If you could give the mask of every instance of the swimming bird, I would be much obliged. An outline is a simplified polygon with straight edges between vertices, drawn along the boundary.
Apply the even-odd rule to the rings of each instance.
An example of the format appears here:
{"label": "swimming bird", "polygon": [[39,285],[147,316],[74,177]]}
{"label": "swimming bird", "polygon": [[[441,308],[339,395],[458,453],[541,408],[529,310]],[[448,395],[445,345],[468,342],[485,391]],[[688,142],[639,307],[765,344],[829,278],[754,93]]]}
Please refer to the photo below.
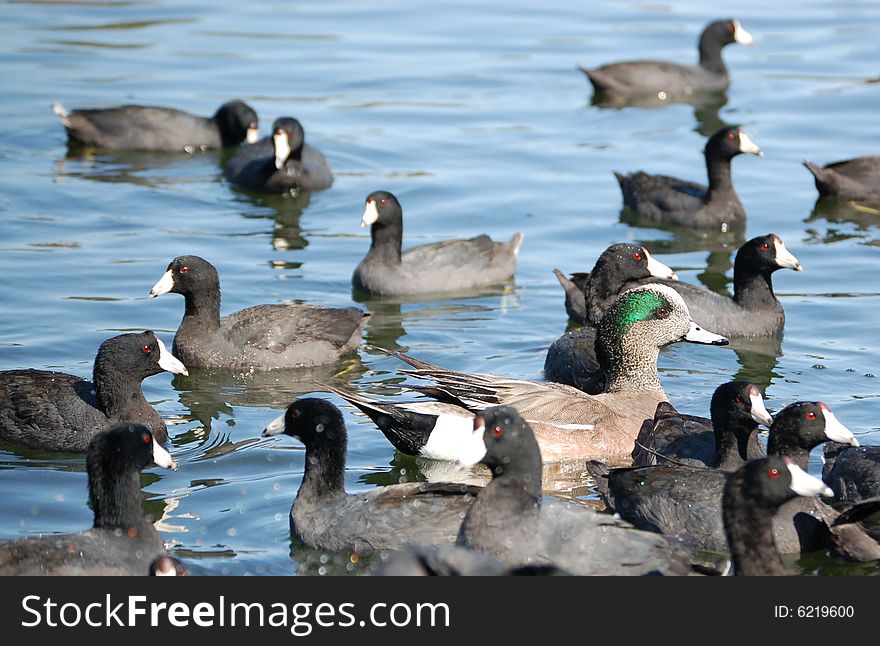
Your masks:
{"label": "swimming bird", "polygon": [[758,386],[745,381],[732,381],[721,385],[714,391],[710,405],[711,419],[679,413],[668,401],[659,403],[652,422],[646,421],[639,433],[632,455],[635,467],[670,463],[718,468],[723,471],[735,471],[749,460],[765,456],[765,451],[758,441],[758,425],[771,426],[774,420],[764,405],[763,397]]}
{"label": "swimming bird", "polygon": [[453,542],[466,512],[479,488],[463,484],[414,482],[379,487],[355,494],[346,493],[344,483],[347,433],[341,413],[331,402],[316,398],[301,398],[289,405],[284,414],[268,424],[263,432],[264,437],[283,434],[299,439],[306,447],[305,470],[300,487],[291,509],[291,533],[300,541],[311,548],[362,553],[400,549],[408,545],[441,545]]}
{"label": "swimming bird", "polygon": [[688,554],[673,542],[661,536],[636,529],[624,521],[583,507],[541,507],[542,458],[535,436],[530,426],[514,408],[507,406],[488,407],[474,418],[474,432],[484,443],[484,454],[478,459],[493,472],[492,481],[478,494],[462,523],[457,544],[489,554],[513,566],[533,565],[550,565],[578,575],[643,575],[647,574],[684,575],[693,573]]}
{"label": "swimming bird", "polygon": [[687,65],[655,60],[639,60],[612,63],[595,68],[580,68],[591,82],[598,97],[616,105],[625,105],[642,97],[650,97],[662,101],[691,103],[698,94],[725,91],[729,85],[729,75],[721,54],[726,45],[734,43],[753,45],[754,39],[737,20],[714,20],[704,28],[699,40],[699,65]]}
{"label": "swimming bird", "polygon": [[61,103],[55,103],[52,108],[66,129],[70,143],[114,150],[136,150],[158,152],[187,152],[236,146],[245,141],[252,143],[258,138],[258,120],[256,112],[244,102],[236,100],[225,103],[210,117],[202,117],[179,110],[165,107],[130,105],[100,109],[76,109],[69,112]]}
{"label": "swimming bird", "polygon": [[0,371],[0,438],[36,449],[67,452],[85,452],[93,436],[109,426],[123,422],[137,422],[145,425],[161,444],[168,440],[165,422],[146,400],[140,385],[144,378],[166,371],[176,374],[188,375],[186,367],[166,349],[162,341],[151,331],[118,335],[106,340],[100,346],[94,361],[92,382],[68,373],[32,369]]}
{"label": "swimming bird", "polygon": [[808,474],[789,459],[772,456],[750,461],[729,477],[723,489],[722,504],[724,529],[733,564],[734,574],[740,576],[788,575],[775,540],[773,530],[773,519],[782,505],[796,496],[813,497],[819,495],[830,496],[834,493],[820,480]]}
{"label": "swimming bird", "polygon": [[148,428],[140,424],[117,424],[96,434],[90,440],[86,457],[89,505],[94,513],[93,528],[76,534],[50,534],[0,542],[0,575],[147,575],[152,561],[165,553],[163,541],[143,511],[139,472],[151,464],[177,470],[176,462],[157,442]]}
{"label": "swimming bird", "polygon": [[591,272],[579,272],[567,277],[558,269],[554,269],[554,273],[565,291],[565,306],[570,320],[595,327],[605,310],[619,294],[636,280],[653,277],[677,280],[677,276],[671,268],[654,258],[644,246],[631,243],[617,243],[608,247],[598,258]]}
{"label": "swimming bird", "polygon": [[880,156],[864,156],[820,166],[809,161],[803,161],[804,166],[813,174],[816,186],[821,196],[876,203],[880,202]]}
{"label": "swimming bird", "polygon": [[272,137],[266,137],[252,144],[240,147],[226,164],[224,172],[227,179],[233,183],[249,189],[275,193],[293,191],[317,191],[329,188],[333,181],[332,170],[321,152],[305,142],[305,134],[301,123],[293,117],[281,117],[272,124]]}
{"label": "swimming bird", "polygon": [[354,270],[352,284],[354,289],[373,294],[408,296],[427,293],[460,292],[498,285],[512,281],[515,271],[516,257],[523,239],[522,233],[517,233],[506,243],[495,242],[486,234],[467,239],[450,239],[440,242],[421,245],[402,250],[403,226],[403,212],[399,201],[391,192],[376,191],[367,196],[361,226],[371,226],[371,249]]}
{"label": "swimming bird", "polygon": [[709,182],[708,186],[668,176],[647,174],[641,171],[629,174],[614,173],[622,192],[624,204],[645,220],[657,224],[667,224],[698,228],[711,228],[722,231],[745,225],[746,212],[734,189],[731,177],[731,159],[744,152],[762,157],[763,153],[739,126],[721,129],[711,136],[705,146],[704,152]]}
{"label": "swimming bird", "polygon": [[219,276],[215,266],[197,255],[178,256],[171,261],[162,277],[149,292],[152,299],[168,292],[182,294],[185,299],[185,312],[174,339],[173,351],[190,367],[247,372],[308,367],[328,363],[353,350],[361,340],[362,330],[371,314],[355,307],[334,308],[302,304],[264,304],[240,310],[221,318]]}
{"label": "swimming bird", "polygon": [[[722,518],[722,492],[731,473],[720,470],[670,464],[647,467],[635,467],[609,470],[605,465],[592,461],[587,463],[587,471],[596,478],[599,491],[608,504],[610,509],[638,527],[665,534],[701,550],[722,551],[727,549]],[[803,470],[807,469],[810,449],[829,439],[857,445],[854,436],[837,418],[828,406],[821,402],[799,402],[787,406],[776,415],[771,426],[767,450],[768,454],[790,459]],[[784,553],[798,553],[827,547],[836,540],[830,529],[837,514],[830,506],[815,500],[793,500],[785,505],[774,518],[774,533],[778,548]]]}
{"label": "swimming bird", "polygon": [[[510,405],[517,409],[533,428],[545,462],[584,457],[592,457],[628,464],[636,435],[643,421],[652,417],[658,403],[667,400],[656,370],[660,347],[681,341],[724,346],[728,339],[699,328],[691,319],[686,306],[676,291],[663,285],[646,285],[624,292],[607,311],[600,322],[597,339],[597,351],[607,375],[608,385],[606,392],[593,396],[569,386],[550,382],[536,382],[486,374],[470,374],[448,370],[395,351],[384,351],[416,368],[402,372],[434,384],[423,392],[429,396],[451,402],[472,413],[493,405]],[[463,414],[457,424],[460,428],[471,415]],[[445,428],[452,428],[454,419],[447,416]],[[430,440],[440,429],[436,427],[429,435]],[[438,437],[435,442],[443,446],[449,446]]]}

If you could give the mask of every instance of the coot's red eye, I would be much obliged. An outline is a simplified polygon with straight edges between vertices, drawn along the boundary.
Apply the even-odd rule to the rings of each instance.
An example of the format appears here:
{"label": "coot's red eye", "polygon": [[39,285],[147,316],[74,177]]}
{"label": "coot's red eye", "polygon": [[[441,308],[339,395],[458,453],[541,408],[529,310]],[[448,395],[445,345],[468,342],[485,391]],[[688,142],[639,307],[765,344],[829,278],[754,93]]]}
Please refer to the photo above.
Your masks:
{"label": "coot's red eye", "polygon": [[778,478],[780,474],[779,470],[775,468],[771,468],[768,472],[769,477],[773,479],[774,479]]}
{"label": "coot's red eye", "polygon": [[152,351],[151,350],[150,346],[146,345],[144,347],[143,345],[142,351],[143,353],[148,354]]}
{"label": "coot's red eye", "polygon": [[762,243],[760,248],[761,248],[762,251],[766,251],[769,249],[769,245],[766,243]]}
{"label": "coot's red eye", "polygon": [[726,136],[727,140],[731,142],[735,141],[735,137],[734,133],[728,133]]}
{"label": "coot's red eye", "polygon": [[188,273],[189,269],[188,266],[184,266],[180,268],[180,273]]}
{"label": "coot's red eye", "polygon": [[149,434],[145,433],[142,437],[142,441],[146,444],[150,444],[152,438]]}
{"label": "coot's red eye", "polygon": [[290,415],[292,419],[296,419],[300,417],[302,412],[298,409],[293,409],[290,413]]}
{"label": "coot's red eye", "polygon": [[497,426],[492,429],[492,435],[495,437],[500,437],[503,435],[504,431],[500,426]]}
{"label": "coot's red eye", "polygon": [[632,255],[633,260],[637,261],[641,261],[642,257],[642,254],[639,252],[634,252]]}
{"label": "coot's red eye", "polygon": [[816,413],[811,411],[806,413],[806,418],[809,420],[815,420],[816,418]]}
{"label": "coot's red eye", "polygon": [[735,398],[735,402],[738,404],[743,404],[744,401],[742,397],[738,395]]}
{"label": "coot's red eye", "polygon": [[387,198],[383,198],[380,200],[380,204],[383,206],[387,205],[388,201],[388,199]]}

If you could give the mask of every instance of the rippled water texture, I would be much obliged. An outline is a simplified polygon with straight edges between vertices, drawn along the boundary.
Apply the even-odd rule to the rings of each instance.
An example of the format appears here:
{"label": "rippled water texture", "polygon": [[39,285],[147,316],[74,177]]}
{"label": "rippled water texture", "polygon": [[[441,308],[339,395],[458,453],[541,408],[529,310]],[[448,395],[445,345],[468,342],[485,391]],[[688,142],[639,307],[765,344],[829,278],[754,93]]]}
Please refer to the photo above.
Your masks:
{"label": "rippled water texture", "polygon": [[[351,304],[350,274],[369,246],[368,234],[358,226],[366,194],[378,188],[394,191],[403,202],[408,244],[487,232],[500,239],[525,232],[515,287],[501,294],[404,304],[365,303],[375,314],[365,340],[461,370],[540,378],[546,346],[567,328],[561,290],[550,270],[588,270],[602,249],[618,240],[642,241],[685,280],[726,289],[737,238],[711,244],[689,231],[668,232],[621,223],[621,196],[611,171],[647,170],[704,182],[703,138],[724,123],[740,123],[766,155],[734,160],[733,179],[749,215],[746,238],[775,231],[804,265],[805,272],[780,271],[773,277],[788,317],[783,341],[718,348],[678,345],[661,354],[661,379],[672,402],[686,412],[705,414],[713,387],[735,376],[766,385],[771,410],[801,399],[823,399],[864,443],[880,444],[877,351],[878,212],[816,203],[817,192],[801,160],[829,161],[880,152],[877,114],[880,6],[872,1],[672,3],[491,1],[442,3],[377,2],[190,2],[10,3],[0,6],[4,31],[0,52],[4,91],[0,111],[0,369],[37,366],[88,376],[99,342],[121,331],[155,329],[169,345],[184,309],[181,297],[145,298],[173,256],[190,252],[210,259],[220,270],[224,314],[257,303],[293,300],[334,305]],[[241,379],[203,373],[171,380],[167,372],[144,382],[147,397],[170,423],[171,451],[182,467],[175,473],[151,469],[143,478],[145,497],[171,550],[201,572],[238,574],[343,571],[345,566],[291,546],[287,515],[303,470],[303,451],[290,437],[260,439],[260,431],[297,393],[314,391],[312,379],[396,397],[403,392],[397,361],[363,347],[357,355],[314,375]],[[223,181],[219,155],[68,155],[64,132],[49,107],[55,100],[77,108],[129,103],[167,105],[208,115],[230,98],[241,98],[257,108],[264,133],[277,115],[298,116],[310,142],[325,153],[337,176],[332,189],[309,196],[266,197],[237,190]],[[739,19],[758,41],[755,48],[732,46],[724,51],[733,81],[723,106],[609,109],[594,107],[578,64],[589,66],[632,57],[694,62],[697,36],[707,21],[730,15]],[[84,529],[91,523],[81,459],[29,454],[0,449],[0,538]],[[370,422],[343,407],[351,435],[346,482],[350,492],[408,478],[437,477],[394,451]],[[589,504],[596,499],[585,480],[547,493],[549,504]],[[792,565],[804,571],[835,571],[830,563],[812,556]],[[820,470],[817,451],[810,471]]]}

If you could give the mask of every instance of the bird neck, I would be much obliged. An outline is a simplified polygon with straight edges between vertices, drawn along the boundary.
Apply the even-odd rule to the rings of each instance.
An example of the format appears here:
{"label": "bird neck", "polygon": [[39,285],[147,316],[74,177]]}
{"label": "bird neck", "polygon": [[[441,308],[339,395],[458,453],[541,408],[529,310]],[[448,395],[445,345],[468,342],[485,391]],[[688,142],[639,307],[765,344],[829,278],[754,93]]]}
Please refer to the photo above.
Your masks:
{"label": "bird neck", "polygon": [[716,450],[715,455],[715,468],[727,472],[734,472],[744,465],[747,461],[761,455],[761,450],[757,435],[757,424],[744,424],[735,429],[725,427],[724,423],[718,424],[713,419],[713,426],[715,433]]}
{"label": "bird neck", "polygon": [[147,522],[142,507],[141,493],[139,475],[137,471],[118,471],[112,463],[89,464],[89,502],[94,514],[93,527],[107,529],[130,529],[135,528]]}
{"label": "bird neck", "polygon": [[739,304],[745,307],[755,309],[767,306],[778,307],[778,301],[773,290],[772,281],[772,272],[758,272],[745,270],[742,264],[735,262],[733,282],[734,286],[734,300]]}
{"label": "bird neck", "polygon": [[626,391],[662,391],[657,368],[657,362],[660,349],[653,345],[644,343],[629,333],[618,340],[609,344],[603,342],[599,333],[596,340],[596,353],[598,362],[607,374],[607,392]]}
{"label": "bird neck", "polygon": [[726,534],[736,575],[743,576],[772,576],[785,575],[786,571],[773,534],[773,511],[752,506],[745,502],[732,503],[725,493],[723,514]]}
{"label": "bird neck", "polygon": [[708,71],[718,74],[727,75],[728,71],[723,61],[722,54],[723,45],[715,38],[711,37],[708,33],[704,33],[699,42],[699,54],[700,66]]}
{"label": "bird neck", "polygon": [[220,307],[221,297],[219,287],[215,290],[206,289],[184,294],[185,300],[185,312],[178,333],[186,332],[188,327],[196,327],[202,334],[206,328],[210,332],[220,329]]}
{"label": "bird neck", "polygon": [[376,258],[396,264],[400,264],[402,257],[402,223],[394,222],[389,224],[382,224],[376,223],[371,226],[371,246],[368,254],[368,258]]}
{"label": "bird neck", "polygon": [[731,159],[728,157],[718,157],[706,154],[706,162],[708,181],[708,198],[719,192],[727,192],[734,193],[733,188],[731,169]]}
{"label": "bird neck", "polygon": [[339,497],[345,495],[344,473],[345,465],[345,443],[327,443],[306,450],[304,475],[297,497],[297,502],[305,502],[312,503]]}
{"label": "bird neck", "polygon": [[95,394],[101,409],[107,417],[121,419],[134,418],[138,417],[131,411],[139,410],[147,403],[142,391],[140,380],[121,374],[115,366],[109,363],[96,361],[93,372],[93,383]]}

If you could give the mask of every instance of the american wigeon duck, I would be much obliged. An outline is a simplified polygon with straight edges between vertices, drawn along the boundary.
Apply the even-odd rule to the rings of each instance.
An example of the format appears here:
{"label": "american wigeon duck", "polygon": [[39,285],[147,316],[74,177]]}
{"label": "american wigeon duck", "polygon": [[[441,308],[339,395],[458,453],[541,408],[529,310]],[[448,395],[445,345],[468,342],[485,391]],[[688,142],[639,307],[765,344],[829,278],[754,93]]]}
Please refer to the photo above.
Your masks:
{"label": "american wigeon duck", "polygon": [[699,65],[689,65],[653,60],[641,60],[610,63],[596,68],[580,68],[592,84],[597,97],[608,103],[624,105],[641,97],[653,97],[662,102],[690,102],[696,94],[725,91],[729,84],[729,75],[720,53],[726,45],[736,43],[752,46],[754,39],[737,20],[727,19],[710,22],[703,30],[698,43]]}
{"label": "american wigeon duck", "polygon": [[[721,513],[722,492],[731,473],[719,470],[678,465],[608,469],[605,465],[592,461],[587,463],[587,471],[596,478],[599,491],[611,509],[636,526],[665,534],[702,550],[724,551],[727,547]],[[768,441],[768,454],[787,458],[802,469],[807,470],[810,449],[828,440],[858,445],[853,435],[836,417],[827,405],[821,402],[799,402],[786,407],[775,416]],[[796,553],[834,546],[835,541],[847,542],[847,538],[831,529],[837,514],[831,507],[816,500],[796,500],[786,504],[775,517],[774,524],[777,547],[784,553]]]}
{"label": "american wigeon duck", "polygon": [[289,405],[284,414],[268,424],[263,432],[264,437],[283,434],[299,439],[305,446],[305,470],[299,490],[291,508],[291,532],[301,542],[311,548],[362,553],[400,549],[408,545],[443,545],[453,542],[466,512],[479,488],[462,484],[416,482],[379,487],[355,494],[346,494],[344,482],[347,434],[342,414],[331,402],[316,398],[301,398]]}
{"label": "american wigeon duck", "polygon": [[110,338],[102,343],[95,358],[91,382],[71,374],[33,369],[0,371],[0,438],[28,447],[50,451],[85,452],[93,436],[109,426],[123,422],[136,422],[146,426],[158,442],[163,443],[167,440],[166,424],[144,397],[141,383],[145,378],[166,371],[176,374],[188,374],[185,366],[167,350],[161,340],[151,331],[140,333],[127,333]]}
{"label": "american wigeon duck", "polygon": [[[725,335],[754,338],[776,335],[783,331],[785,319],[783,308],[773,292],[772,274],[779,269],[786,268],[803,271],[798,259],[788,251],[781,239],[773,234],[752,238],[738,249],[734,267],[734,297],[713,292],[703,287],[675,280],[656,278],[640,279],[635,285],[660,283],[676,290],[687,304],[691,316],[699,325]],[[591,394],[602,393],[605,387],[605,377],[595,353],[595,333],[592,328],[584,327],[577,331],[563,335],[550,346],[545,362],[545,377],[554,381],[567,384]]]}
{"label": "american wigeon duck", "polygon": [[652,421],[646,421],[640,432],[632,456],[634,466],[648,466],[656,464],[674,463],[695,466],[713,467],[725,471],[735,471],[749,460],[765,456],[765,451],[758,441],[758,425],[762,424],[769,428],[774,420],[767,410],[760,390],[756,385],[743,381],[732,381],[721,385],[714,391],[710,406],[711,419],[679,413],[669,402],[660,402]]}
{"label": "american wigeon duck", "polygon": [[864,156],[843,161],[835,162],[824,166],[820,166],[808,161],[803,162],[804,166],[813,174],[820,196],[875,203],[880,202],[880,156]]}
{"label": "american wigeon duck", "polygon": [[332,362],[354,349],[361,340],[362,330],[371,315],[357,307],[334,308],[302,304],[267,304],[250,307],[220,318],[220,289],[218,272],[213,265],[201,257],[191,255],[176,257],[149,293],[151,299],[170,292],[183,295],[185,299],[185,312],[174,339],[173,351],[190,367],[249,372],[278,369],[310,367]]}
{"label": "american wigeon duck", "polygon": [[732,227],[744,226],[746,216],[745,210],[733,187],[731,176],[731,159],[743,152],[761,156],[762,152],[738,126],[717,131],[708,141],[704,149],[709,181],[708,186],[663,175],[652,175],[640,171],[626,175],[614,172],[622,192],[624,204],[645,220],[654,223],[667,224],[701,228],[712,228],[725,231]]}
{"label": "american wigeon duck", "polygon": [[197,116],[180,110],[163,107],[131,105],[99,109],[76,109],[69,111],[59,103],[53,104],[53,110],[65,126],[70,144],[91,146],[112,150],[136,150],[160,152],[191,152],[199,150],[224,148],[238,145],[245,141],[252,143],[258,138],[258,120],[256,112],[244,102],[236,100],[225,103],[210,117]]}
{"label": "american wigeon duck", "polygon": [[493,479],[478,495],[462,522],[457,543],[492,555],[513,566],[534,565],[552,565],[577,575],[640,575],[649,574],[684,575],[692,573],[689,554],[673,542],[661,536],[638,530],[625,522],[584,507],[541,507],[542,456],[530,425],[510,405],[486,408],[474,418],[474,430],[484,445],[484,451],[479,460],[492,471]]}
{"label": "american wigeon duck", "polygon": [[[410,364],[415,369],[402,371],[420,379],[433,381],[435,385],[422,390],[425,394],[460,406],[463,412],[458,421],[451,415],[442,418],[443,428],[429,420],[409,426],[413,432],[428,436],[421,449],[423,455],[426,446],[441,446],[444,451],[471,451],[464,439],[448,443],[442,437],[461,436],[473,412],[497,404],[514,406],[534,429],[545,463],[573,458],[593,457],[629,464],[634,440],[643,421],[652,417],[658,403],[667,399],[659,380],[656,363],[661,347],[679,341],[718,345],[727,345],[727,339],[698,327],[691,319],[683,300],[674,290],[663,285],[646,285],[627,291],[616,300],[600,321],[596,346],[607,367],[608,391],[594,397],[570,386],[549,382],[535,382],[485,374],[468,374],[445,369],[394,351],[386,352]],[[382,432],[395,433],[400,425],[386,424]]]}
{"label": "american wigeon duck", "polygon": [[303,127],[297,119],[290,117],[281,117],[273,123],[271,136],[263,138],[255,143],[240,147],[226,164],[224,172],[227,179],[233,183],[248,189],[276,193],[292,191],[318,191],[331,187],[333,180],[332,172],[323,154],[312,146],[306,143]]}
{"label": "american wigeon duck", "polygon": [[0,575],[147,575],[152,561],[165,553],[163,541],[143,511],[139,472],[151,464],[177,470],[177,465],[165,449],[160,446],[148,428],[140,424],[119,424],[95,434],[91,439],[86,454],[89,505],[94,515],[93,526],[90,530],[73,534],[52,534],[0,542]]}
{"label": "american wigeon duck", "polygon": [[486,235],[465,239],[451,239],[402,250],[403,224],[402,208],[397,198],[388,191],[376,191],[367,196],[361,226],[371,226],[371,245],[368,253],[355,269],[351,282],[355,289],[374,294],[400,296],[445,292],[464,292],[510,282],[514,277],[517,254],[523,239],[522,233],[516,233],[507,243],[496,242]]}

